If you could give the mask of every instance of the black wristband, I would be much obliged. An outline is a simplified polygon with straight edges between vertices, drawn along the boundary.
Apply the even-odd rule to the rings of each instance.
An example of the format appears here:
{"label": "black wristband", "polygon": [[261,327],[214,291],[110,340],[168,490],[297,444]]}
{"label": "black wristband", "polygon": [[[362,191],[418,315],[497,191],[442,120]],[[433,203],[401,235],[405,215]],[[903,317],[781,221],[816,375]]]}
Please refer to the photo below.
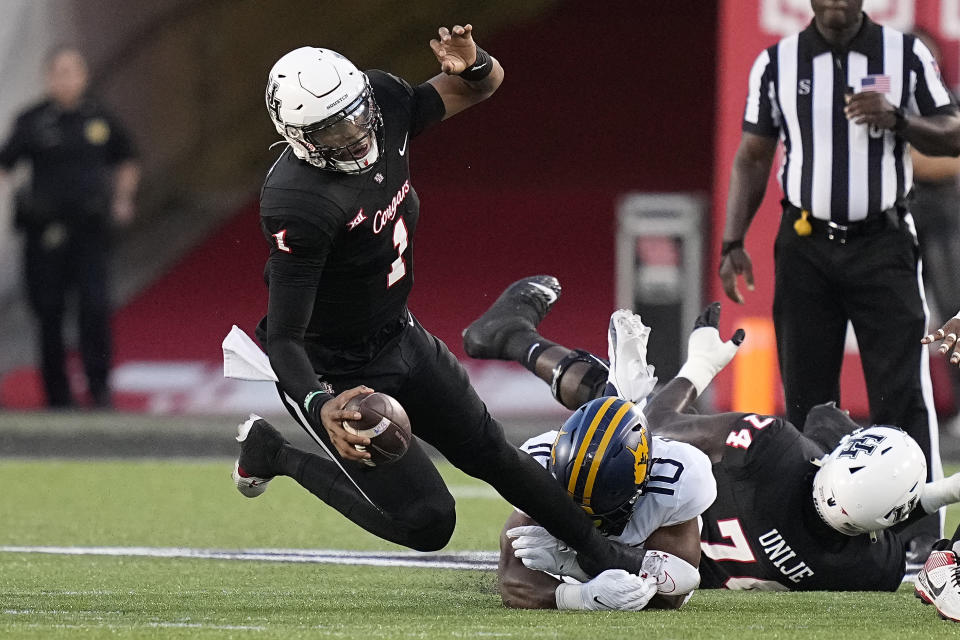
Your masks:
{"label": "black wristband", "polygon": [[491,56],[477,45],[476,50],[476,58],[473,64],[468,66],[459,76],[465,80],[471,82],[476,82],[484,79],[493,71],[493,62]]}
{"label": "black wristband", "polygon": [[744,245],[742,238],[741,240],[725,241],[722,243],[721,252],[721,259],[727,255],[734,250],[739,249],[743,249]]}

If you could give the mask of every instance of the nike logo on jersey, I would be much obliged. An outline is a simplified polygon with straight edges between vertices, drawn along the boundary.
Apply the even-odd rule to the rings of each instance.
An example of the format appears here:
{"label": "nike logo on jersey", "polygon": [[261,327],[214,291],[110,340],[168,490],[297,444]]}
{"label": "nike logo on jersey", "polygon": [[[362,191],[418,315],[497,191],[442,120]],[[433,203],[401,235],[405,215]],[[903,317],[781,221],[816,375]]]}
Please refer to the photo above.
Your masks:
{"label": "nike logo on jersey", "polygon": [[399,150],[399,154],[401,157],[405,155],[406,147],[407,149],[408,136],[408,132],[405,136],[403,144],[400,148]]}
{"label": "nike logo on jersey", "polygon": [[367,218],[364,214],[362,207],[357,214],[352,220],[347,223],[348,230],[352,230],[354,229],[367,219]]}
{"label": "nike logo on jersey", "polygon": [[534,282],[527,283],[541,292],[548,297],[548,305],[552,305],[556,301],[558,297],[555,291],[544,285]]}

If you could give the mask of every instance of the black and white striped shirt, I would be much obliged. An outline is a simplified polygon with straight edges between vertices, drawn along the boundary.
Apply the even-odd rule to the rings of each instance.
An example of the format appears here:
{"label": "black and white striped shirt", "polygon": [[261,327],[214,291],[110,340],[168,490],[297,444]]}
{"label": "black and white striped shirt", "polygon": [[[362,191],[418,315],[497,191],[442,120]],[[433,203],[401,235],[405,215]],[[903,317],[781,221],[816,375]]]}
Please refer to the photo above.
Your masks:
{"label": "black and white striped shirt", "polygon": [[751,70],[743,131],[765,136],[780,136],[786,149],[778,178],[786,199],[796,207],[810,211],[813,217],[843,222],[860,220],[904,201],[912,186],[912,167],[906,142],[891,131],[848,121],[843,112],[846,93],[873,90],[884,92],[888,101],[910,113],[924,116],[952,111],[957,108],[928,49],[915,37],[875,23],[864,15],[862,28],[844,51],[833,51],[812,22],[804,31],[786,38],[760,53]]}

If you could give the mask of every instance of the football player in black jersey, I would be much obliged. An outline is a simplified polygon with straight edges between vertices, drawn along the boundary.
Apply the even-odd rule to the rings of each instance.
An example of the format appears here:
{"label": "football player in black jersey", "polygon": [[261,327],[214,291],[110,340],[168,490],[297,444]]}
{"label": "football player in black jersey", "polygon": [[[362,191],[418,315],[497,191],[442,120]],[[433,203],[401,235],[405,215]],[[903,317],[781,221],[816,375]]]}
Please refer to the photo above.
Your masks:
{"label": "football player in black jersey", "polygon": [[[541,466],[509,443],[469,383],[467,374],[442,342],[425,330],[406,307],[414,272],[413,242],[420,211],[408,164],[410,143],[426,128],[492,96],[505,75],[498,61],[474,44],[471,25],[443,28],[430,44],[442,73],[417,86],[383,71],[362,72],[338,52],[307,46],[284,55],[270,71],[265,99],[271,118],[287,145],[268,174],[261,195],[261,228],[272,249],[264,271],[269,290],[268,311],[256,330],[277,377],[281,399],[303,427],[329,454],[329,459],[293,448],[263,419],[250,419],[239,428],[240,454],[233,481],[245,496],[260,495],[272,476],[287,475],[365,529],[387,540],[423,551],[445,547],[455,526],[454,501],[428,456],[415,441],[400,461],[377,467],[367,465],[369,439],[346,432],[341,421],[361,418],[359,412],[343,410],[348,400],[375,389],[395,397],[407,412],[415,435],[438,448],[454,466],[493,485],[511,503],[535,516],[537,521],[580,552],[591,575],[615,565],[639,570],[644,555],[600,537],[589,520]],[[547,311],[550,283],[528,292],[532,308]],[[536,310],[530,326],[540,320]]]}
{"label": "football player in black jersey", "polygon": [[[917,443],[897,427],[878,426],[862,429],[833,404],[818,406],[810,413],[803,434],[782,418],[738,412],[698,416],[687,411],[693,401],[732,358],[743,333],[724,343],[717,332],[720,304],[715,302],[702,313],[688,343],[688,359],[676,376],[651,398],[645,408],[653,434],[694,444],[711,458],[718,491],[716,502],[703,513],[701,588],[780,590],[897,590],[905,574],[905,542],[897,533],[917,519],[960,500],[960,475],[924,484],[927,465]],[[552,343],[528,328],[518,328],[515,315],[525,304],[515,295],[530,278],[513,283],[495,304],[464,332],[465,348],[475,357],[517,360],[550,384],[556,398],[566,406],[602,395],[623,393],[638,373],[651,377],[645,363],[615,343],[616,331],[611,322],[611,367],[597,357]]]}

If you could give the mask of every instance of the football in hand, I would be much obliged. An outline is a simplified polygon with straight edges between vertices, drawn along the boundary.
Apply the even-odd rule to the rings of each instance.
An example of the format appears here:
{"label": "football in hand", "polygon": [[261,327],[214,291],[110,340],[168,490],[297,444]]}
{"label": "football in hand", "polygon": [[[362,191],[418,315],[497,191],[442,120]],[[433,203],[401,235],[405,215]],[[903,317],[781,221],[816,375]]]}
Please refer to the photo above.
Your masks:
{"label": "football in hand", "polygon": [[412,437],[410,423],[405,411],[396,399],[384,393],[376,392],[368,394],[355,396],[345,405],[344,409],[358,411],[362,417],[358,420],[344,420],[342,424],[345,430],[353,434],[370,438],[370,446],[354,445],[359,451],[369,451],[371,458],[362,462],[372,466],[384,465],[396,461],[404,455],[409,447]]}

